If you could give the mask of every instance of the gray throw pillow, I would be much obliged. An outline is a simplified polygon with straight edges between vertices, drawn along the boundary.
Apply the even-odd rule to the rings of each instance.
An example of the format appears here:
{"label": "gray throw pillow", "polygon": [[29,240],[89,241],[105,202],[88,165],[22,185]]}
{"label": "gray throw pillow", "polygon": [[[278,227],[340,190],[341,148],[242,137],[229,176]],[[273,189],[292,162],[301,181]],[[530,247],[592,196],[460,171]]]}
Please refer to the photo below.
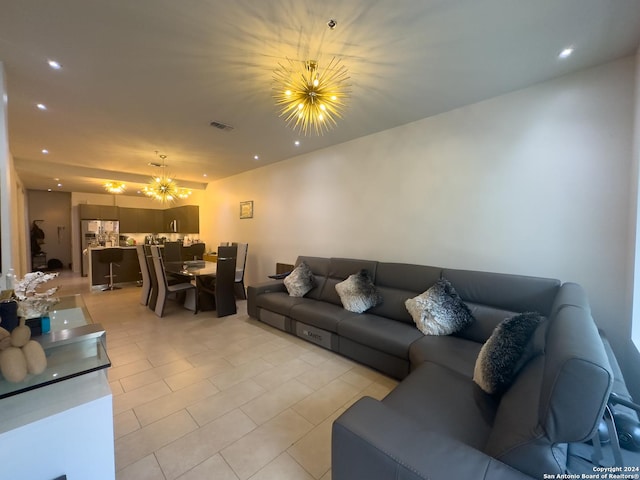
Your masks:
{"label": "gray throw pillow", "polygon": [[351,275],[345,280],[335,285],[335,288],[345,309],[355,313],[361,313],[381,303],[382,298],[372,281],[371,278],[366,270],[361,270],[359,273]]}
{"label": "gray throw pillow", "polygon": [[405,305],[419,330],[426,335],[448,335],[461,330],[475,320],[468,307],[457,293],[449,281],[445,279],[441,279],[419,296],[405,300]]}
{"label": "gray throw pillow", "polygon": [[295,297],[302,297],[314,287],[315,283],[315,279],[309,266],[302,261],[283,281],[286,288],[290,296]]}
{"label": "gray throw pillow", "polygon": [[524,363],[535,353],[536,348],[532,348],[530,341],[539,324],[544,318],[537,312],[525,312],[503,320],[494,330],[492,334],[482,347],[476,361],[474,369],[473,381],[483,390],[490,394],[502,394],[511,384]]}

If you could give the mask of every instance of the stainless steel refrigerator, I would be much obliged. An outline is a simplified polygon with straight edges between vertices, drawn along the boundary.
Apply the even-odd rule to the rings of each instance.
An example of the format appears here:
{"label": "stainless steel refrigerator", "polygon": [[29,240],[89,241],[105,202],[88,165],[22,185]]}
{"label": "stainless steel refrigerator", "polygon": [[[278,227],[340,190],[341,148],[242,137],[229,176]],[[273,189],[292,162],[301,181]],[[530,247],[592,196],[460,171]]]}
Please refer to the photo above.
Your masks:
{"label": "stainless steel refrigerator", "polygon": [[119,221],[91,220],[81,220],[81,240],[82,276],[87,276],[89,272],[89,253],[88,248],[91,246],[105,246],[110,239],[116,243],[112,246],[118,246],[119,226]]}

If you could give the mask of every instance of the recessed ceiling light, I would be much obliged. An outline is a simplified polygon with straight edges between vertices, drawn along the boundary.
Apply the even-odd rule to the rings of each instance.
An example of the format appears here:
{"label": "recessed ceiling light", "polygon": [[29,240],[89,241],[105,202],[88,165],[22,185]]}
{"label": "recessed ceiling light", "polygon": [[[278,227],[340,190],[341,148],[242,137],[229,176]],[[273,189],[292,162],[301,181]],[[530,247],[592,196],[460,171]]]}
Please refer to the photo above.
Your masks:
{"label": "recessed ceiling light", "polygon": [[300,142],[301,141],[298,140],[294,141],[294,145],[297,146],[301,145],[300,144]]}
{"label": "recessed ceiling light", "polygon": [[60,180],[60,179],[56,177],[55,179],[54,177],[54,181],[59,182]]}
{"label": "recessed ceiling light", "polygon": [[41,151],[43,154],[47,154],[50,152],[46,149],[42,149]]}
{"label": "recessed ceiling light", "polygon": [[564,49],[559,53],[558,58],[563,59],[567,58],[572,54],[574,50],[573,47],[568,47]]}
{"label": "recessed ceiling light", "polygon": [[53,190],[50,188],[48,188],[47,191],[50,192]]}
{"label": "recessed ceiling light", "polygon": [[43,103],[39,103],[35,105],[37,106],[36,107],[40,110],[47,110],[47,109],[46,105],[42,104]]}
{"label": "recessed ceiling light", "polygon": [[207,174],[205,173],[204,172],[203,177],[207,177]]}
{"label": "recessed ceiling light", "polygon": [[53,69],[55,70],[59,70],[62,68],[61,64],[54,60],[49,59],[48,61],[48,65]]}
{"label": "recessed ceiling light", "polygon": [[259,156],[258,155],[254,155],[254,160],[259,160]]}
{"label": "recessed ceiling light", "polygon": [[62,183],[58,183],[57,185],[58,187],[62,187],[63,186]]}

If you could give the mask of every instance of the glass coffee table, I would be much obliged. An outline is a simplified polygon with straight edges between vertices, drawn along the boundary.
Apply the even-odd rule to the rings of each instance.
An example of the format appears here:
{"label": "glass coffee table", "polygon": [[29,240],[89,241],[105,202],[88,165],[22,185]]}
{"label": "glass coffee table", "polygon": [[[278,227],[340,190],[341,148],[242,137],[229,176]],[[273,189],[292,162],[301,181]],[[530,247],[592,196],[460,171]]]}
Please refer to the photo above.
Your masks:
{"label": "glass coffee table", "polygon": [[0,399],[16,395],[85,374],[110,367],[111,363],[106,350],[106,332],[102,326],[93,322],[80,295],[62,296],[49,315],[51,326],[50,332],[36,336],[31,336],[33,340],[38,341],[44,348],[47,360],[47,369],[39,375],[28,374],[24,381],[17,383],[11,383],[0,377]]}

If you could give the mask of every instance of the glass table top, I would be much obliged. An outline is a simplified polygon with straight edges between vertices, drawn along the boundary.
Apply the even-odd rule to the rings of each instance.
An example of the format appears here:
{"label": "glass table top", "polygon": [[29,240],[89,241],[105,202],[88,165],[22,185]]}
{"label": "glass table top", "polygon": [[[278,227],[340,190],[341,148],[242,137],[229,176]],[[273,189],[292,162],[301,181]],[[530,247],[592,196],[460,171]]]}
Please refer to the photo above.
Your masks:
{"label": "glass table top", "polygon": [[51,327],[51,332],[38,336],[32,336],[32,339],[38,341],[44,348],[47,360],[47,369],[39,375],[28,374],[24,381],[17,383],[7,382],[0,374],[0,399],[38,388],[91,372],[107,368],[111,366],[106,350],[106,333],[100,324],[94,324],[80,294],[71,296],[60,297],[60,301],[50,313]]}

